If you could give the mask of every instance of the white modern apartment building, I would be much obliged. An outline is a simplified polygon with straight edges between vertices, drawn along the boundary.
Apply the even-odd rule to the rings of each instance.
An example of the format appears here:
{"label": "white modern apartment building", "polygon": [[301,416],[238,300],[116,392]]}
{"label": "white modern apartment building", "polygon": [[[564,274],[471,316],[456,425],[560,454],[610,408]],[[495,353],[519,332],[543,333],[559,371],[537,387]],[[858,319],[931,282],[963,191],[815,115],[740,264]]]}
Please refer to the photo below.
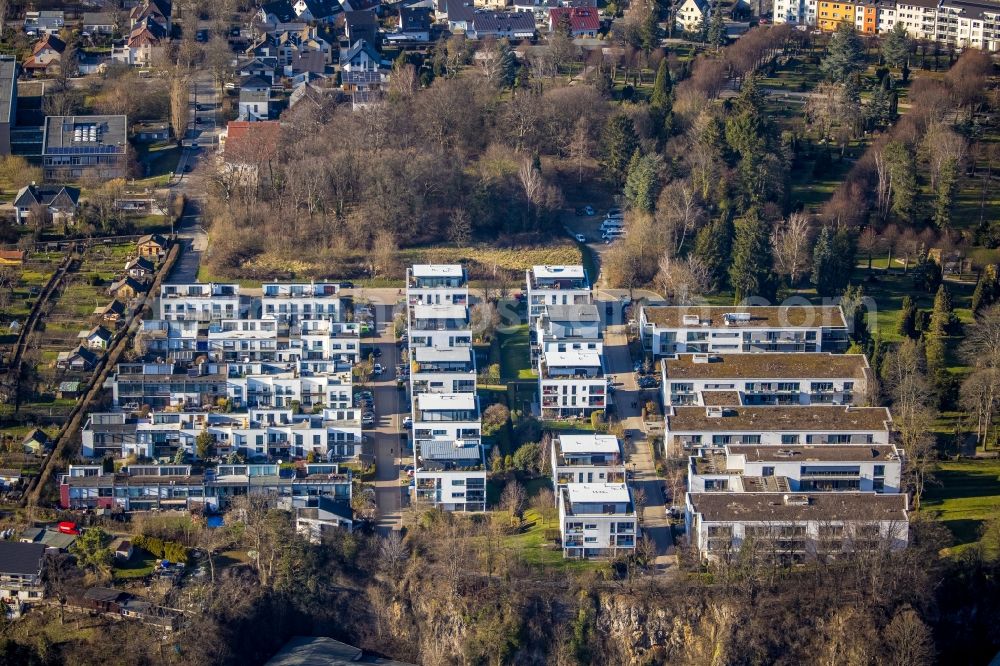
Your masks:
{"label": "white modern apartment building", "polygon": [[543,315],[547,305],[580,305],[592,302],[591,287],[582,265],[536,265],[526,271],[528,318],[529,326],[533,327],[537,318]]}
{"label": "white modern apartment building", "polygon": [[840,405],[864,403],[875,381],[866,357],[861,354],[799,353],[759,353],[755,354],[680,354],[663,358],[661,364],[662,394],[665,405],[737,406],[742,405]]}
{"label": "white modern apartment building", "polygon": [[596,410],[602,410],[607,407],[608,381],[605,373],[603,356],[600,351],[585,350],[581,351],[549,351],[541,354],[538,361],[539,389],[542,417],[549,418],[586,417]]}
{"label": "white modern apartment building", "polygon": [[261,318],[273,318],[296,326],[300,321],[323,320],[342,321],[343,317],[339,283],[266,283],[262,285],[261,310]]}
{"label": "white modern apartment building", "polygon": [[171,321],[191,320],[204,322],[249,317],[249,299],[241,299],[239,284],[193,283],[195,284],[163,284],[160,290],[160,319]]}
{"label": "white modern apartment building", "polygon": [[360,362],[360,327],[359,323],[334,321],[329,319],[303,320],[298,322],[298,337],[291,337],[290,344],[293,348],[297,346],[301,349],[300,361],[341,361],[352,364]]}
{"label": "white modern apartment building", "polygon": [[849,332],[840,306],[761,306],[739,307],[698,306],[647,306],[640,309],[639,330],[644,349],[656,356],[690,353],[724,354],[774,352],[787,353],[842,351],[847,345]]}
{"label": "white modern apartment building", "polygon": [[424,264],[411,266],[407,271],[407,302],[409,306],[420,305],[469,305],[468,279],[464,267],[457,264]]}
{"label": "white modern apartment building", "polygon": [[779,446],[729,445],[716,449],[705,449],[689,458],[688,477],[689,492],[791,492],[798,493],[864,491],[893,494],[901,493],[903,452],[891,444],[866,446],[848,445]]}
{"label": "white modern apartment building", "polygon": [[212,436],[216,452],[221,455],[237,452],[251,459],[303,457],[313,453],[325,460],[356,458],[361,452],[362,438],[360,410],[352,408],[325,408],[314,414],[300,414],[291,409],[261,408],[238,412],[152,412],[146,417],[136,417],[122,412],[90,414],[82,432],[81,455],[86,458],[125,458],[131,455],[144,459],[171,459],[181,447],[192,457],[197,457],[197,437],[204,432]]}
{"label": "white modern apartment building", "polygon": [[552,438],[551,453],[551,463],[553,483],[557,499],[560,492],[570,484],[600,484],[609,483],[620,484],[625,482],[625,469],[624,458],[620,442],[613,434],[561,434]]}
{"label": "white modern apartment building", "polygon": [[415,499],[447,510],[460,511],[485,511],[485,491],[486,473],[485,460],[481,439],[481,424],[478,396],[474,393],[421,393],[414,397],[412,432],[415,463],[414,484]]}
{"label": "white modern apartment building", "polygon": [[904,548],[908,540],[908,496],[904,494],[881,494],[869,492],[784,493],[779,492],[707,493],[692,492],[686,498],[686,531],[689,541],[706,560],[726,559],[735,555],[744,547],[753,547],[761,553],[782,561],[793,562],[820,557],[828,559],[857,548]]}
{"label": "white modern apartment building", "polygon": [[748,406],[728,407],[676,406],[666,408],[665,439],[666,451],[692,450],[736,444],[787,447],[803,445],[890,445],[891,416],[888,409],[882,407],[822,406]]}
{"label": "white modern apartment building", "polygon": [[634,550],[639,533],[637,516],[629,487],[623,483],[571,483],[561,490],[558,496],[561,535],[564,557],[593,558],[613,557],[630,553]]}

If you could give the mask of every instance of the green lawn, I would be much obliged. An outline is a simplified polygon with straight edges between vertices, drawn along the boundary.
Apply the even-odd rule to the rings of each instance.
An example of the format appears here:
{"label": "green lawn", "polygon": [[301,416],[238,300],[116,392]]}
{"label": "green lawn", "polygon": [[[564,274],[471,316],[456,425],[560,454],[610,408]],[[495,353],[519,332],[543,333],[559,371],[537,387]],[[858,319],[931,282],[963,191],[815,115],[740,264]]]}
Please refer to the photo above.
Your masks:
{"label": "green lawn", "polygon": [[558,511],[551,512],[554,517],[546,521],[539,512],[533,509],[528,509],[524,514],[525,528],[521,533],[505,538],[505,545],[517,549],[525,562],[531,565],[556,569],[562,571],[572,570],[576,571],[592,569],[599,565],[599,562],[563,558],[561,550],[552,541],[545,538],[546,530],[559,530]]}
{"label": "green lawn", "polygon": [[156,563],[156,558],[145,550],[135,547],[132,558],[126,562],[117,563],[112,572],[115,579],[123,579],[140,578],[145,577],[153,573]]}
{"label": "green lawn", "polygon": [[954,535],[958,547],[979,541],[981,527],[986,520],[1000,515],[1000,460],[967,460],[941,463],[935,473],[936,484],[929,487],[924,495],[921,511],[929,512],[944,523]]}
{"label": "green lawn", "polygon": [[500,352],[501,380],[505,382],[520,379],[533,379],[538,377],[532,370],[530,363],[529,332],[527,323],[516,326],[509,327],[497,333]]}

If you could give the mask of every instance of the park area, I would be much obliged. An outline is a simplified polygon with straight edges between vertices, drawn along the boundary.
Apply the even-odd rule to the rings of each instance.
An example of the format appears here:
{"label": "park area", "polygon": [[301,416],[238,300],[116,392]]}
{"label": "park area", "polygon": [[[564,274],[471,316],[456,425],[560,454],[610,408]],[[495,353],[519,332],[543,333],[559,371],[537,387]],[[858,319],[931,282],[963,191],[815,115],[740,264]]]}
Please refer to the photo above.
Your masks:
{"label": "park area", "polygon": [[957,553],[980,540],[982,530],[987,521],[1000,519],[1000,459],[968,459],[968,460],[941,462],[934,474],[934,482],[928,487],[921,506],[921,513],[926,513],[942,522],[953,535],[955,542],[951,552]]}

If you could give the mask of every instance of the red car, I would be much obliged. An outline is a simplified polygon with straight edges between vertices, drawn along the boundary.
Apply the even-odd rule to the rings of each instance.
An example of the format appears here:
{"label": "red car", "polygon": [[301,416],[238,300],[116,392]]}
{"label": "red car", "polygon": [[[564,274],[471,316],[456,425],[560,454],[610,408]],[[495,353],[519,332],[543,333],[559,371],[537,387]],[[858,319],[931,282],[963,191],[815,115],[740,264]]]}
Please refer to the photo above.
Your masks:
{"label": "red car", "polygon": [[74,522],[66,521],[58,523],[57,529],[60,533],[72,535],[80,535],[80,532],[77,526]]}

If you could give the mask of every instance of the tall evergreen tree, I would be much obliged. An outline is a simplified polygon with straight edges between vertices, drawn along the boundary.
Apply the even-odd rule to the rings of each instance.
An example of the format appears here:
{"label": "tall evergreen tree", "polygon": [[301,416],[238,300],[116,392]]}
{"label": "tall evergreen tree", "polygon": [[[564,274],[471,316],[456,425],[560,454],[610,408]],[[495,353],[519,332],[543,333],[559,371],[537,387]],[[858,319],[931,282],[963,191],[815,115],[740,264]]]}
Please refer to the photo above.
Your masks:
{"label": "tall evergreen tree", "polygon": [[946,345],[946,338],[952,326],[952,320],[954,314],[950,296],[945,285],[941,284],[938,289],[930,319],[928,330],[925,336],[925,355],[928,369],[934,378],[945,369]]}
{"label": "tall evergreen tree", "polygon": [[973,294],[971,302],[971,308],[974,315],[979,313],[983,309],[994,303],[998,294],[998,279],[996,266],[991,264],[986,266],[980,276]]}
{"label": "tall evergreen tree", "polygon": [[645,212],[652,212],[660,189],[660,176],[663,166],[662,158],[654,153],[642,157],[637,149],[629,165],[629,169],[624,190],[625,198],[631,208]]}
{"label": "tall evergreen tree", "polygon": [[813,265],[811,273],[811,281],[816,287],[818,295],[827,296],[832,295],[832,275],[836,269],[832,245],[832,238],[829,226],[824,226],[817,237],[813,252]]}
{"label": "tall evergreen tree", "polygon": [[892,30],[889,31],[882,40],[881,49],[882,56],[885,62],[889,67],[896,68],[901,68],[906,64],[913,49],[913,42],[908,33],[905,25],[901,22],[896,22]]}
{"label": "tall evergreen tree", "polygon": [[862,72],[865,68],[864,45],[852,24],[844,22],[840,24],[832,36],[828,46],[828,54],[821,63],[821,70],[827,78],[835,82],[844,82],[853,74]]}
{"label": "tall evergreen tree", "polygon": [[915,155],[911,147],[907,144],[898,140],[888,141],[885,147],[883,153],[892,184],[892,196],[891,209],[897,216],[906,221],[912,220],[917,192],[916,169]]}
{"label": "tall evergreen tree", "polygon": [[718,2],[711,4],[710,14],[706,34],[706,42],[710,45],[718,49],[725,45],[727,41],[727,34],[726,27],[722,10]]}
{"label": "tall evergreen tree", "polygon": [[734,226],[726,210],[720,216],[700,230],[695,239],[694,254],[705,263],[708,268],[712,280],[711,289],[715,291],[724,288],[727,283],[728,274],[727,270],[731,253],[735,231]]}
{"label": "tall evergreen tree", "polygon": [[935,197],[935,205],[934,222],[941,230],[950,227],[951,221],[951,211],[954,200],[958,174],[956,165],[954,160],[949,160],[942,166],[938,181],[938,187]]}
{"label": "tall evergreen tree", "polygon": [[602,141],[603,165],[611,182],[619,188],[624,184],[628,171],[629,164],[633,156],[639,148],[639,139],[631,118],[624,114],[619,114],[609,119],[602,134]]}
{"label": "tall evergreen tree", "polygon": [[917,311],[912,299],[909,295],[904,295],[902,302],[897,325],[897,333],[905,337],[916,339],[918,333],[916,320],[917,318]]}
{"label": "tall evergreen tree", "polygon": [[672,95],[673,85],[667,59],[668,58],[662,57],[659,63],[650,100],[650,107],[653,109],[664,110],[672,107]]}
{"label": "tall evergreen tree", "polygon": [[730,282],[734,291],[734,300],[737,304],[749,297],[773,298],[775,287],[772,266],[769,225],[760,216],[756,208],[752,208],[736,223],[731,265],[729,269]]}

